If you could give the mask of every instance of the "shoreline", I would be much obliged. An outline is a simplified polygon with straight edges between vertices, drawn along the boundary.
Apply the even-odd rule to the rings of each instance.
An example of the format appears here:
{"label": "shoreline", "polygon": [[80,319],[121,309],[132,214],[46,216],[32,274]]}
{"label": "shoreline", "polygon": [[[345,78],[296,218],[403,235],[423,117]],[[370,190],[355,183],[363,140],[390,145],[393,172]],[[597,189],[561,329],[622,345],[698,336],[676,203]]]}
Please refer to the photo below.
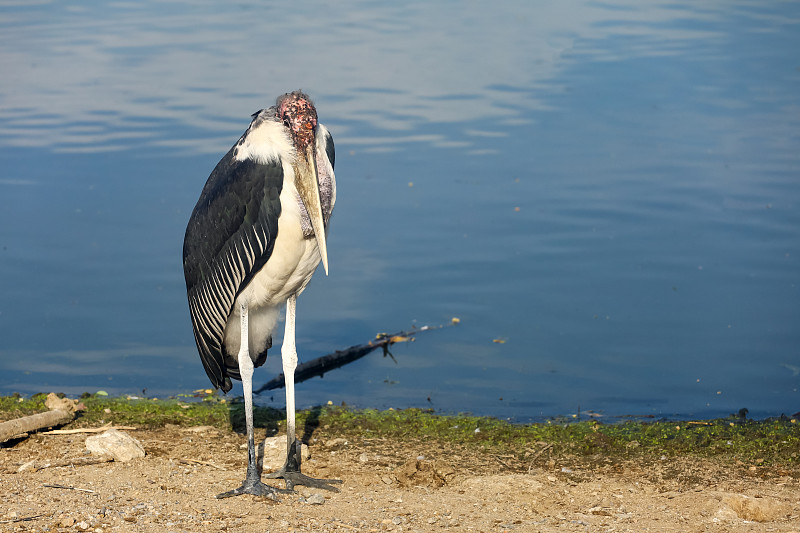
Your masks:
{"label": "shoreline", "polygon": [[[495,419],[464,416],[442,416],[419,410],[351,410],[339,407],[322,407],[298,413],[298,433],[302,432],[310,454],[302,469],[312,477],[344,479],[340,494],[298,487],[297,493],[280,495],[280,503],[247,495],[218,501],[213,496],[240,484],[246,462],[240,404],[207,399],[194,402],[87,397],[82,415],[63,429],[93,428],[109,423],[139,428],[124,431],[140,442],[147,455],[127,462],[78,463],[85,456],[85,433],[51,434],[40,432],[4,444],[0,454],[0,531],[153,531],[259,531],[421,531],[630,531],[653,530],[669,532],[708,530],[795,533],[800,530],[800,423],[793,419],[758,421],[736,418],[682,423],[654,421],[605,424],[592,421],[515,425]],[[265,472],[281,467],[280,457],[263,452],[272,437],[285,446],[283,414],[273,409],[256,409],[256,427]],[[35,400],[0,396],[0,416],[5,420],[35,409]],[[272,486],[282,486],[282,481],[268,480]]]}

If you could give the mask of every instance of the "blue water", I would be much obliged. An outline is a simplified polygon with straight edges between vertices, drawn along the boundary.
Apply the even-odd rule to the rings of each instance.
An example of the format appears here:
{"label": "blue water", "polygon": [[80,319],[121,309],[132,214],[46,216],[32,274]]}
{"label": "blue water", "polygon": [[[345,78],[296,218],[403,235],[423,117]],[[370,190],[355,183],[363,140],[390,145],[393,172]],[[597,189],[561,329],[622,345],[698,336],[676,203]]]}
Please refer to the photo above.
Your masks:
{"label": "blue water", "polygon": [[[757,418],[800,410],[800,2],[530,2],[370,3],[236,2],[11,2],[0,7],[0,393],[108,391],[162,397],[209,386],[191,336],[181,264],[182,239],[188,216],[211,169],[249,124],[249,115],[296,87],[309,91],[336,141],[338,196],[329,239],[330,277],[318,274],[298,302],[298,348],[301,361],[367,341],[377,333],[461,321],[393,348],[396,362],[377,354],[297,387],[300,407],[331,401],[364,407],[422,407],[524,420],[592,411],[605,415],[724,416],[745,406]],[[256,375],[256,387],[280,372],[279,329],[274,354]],[[263,395],[262,404],[283,406],[282,391]]]}

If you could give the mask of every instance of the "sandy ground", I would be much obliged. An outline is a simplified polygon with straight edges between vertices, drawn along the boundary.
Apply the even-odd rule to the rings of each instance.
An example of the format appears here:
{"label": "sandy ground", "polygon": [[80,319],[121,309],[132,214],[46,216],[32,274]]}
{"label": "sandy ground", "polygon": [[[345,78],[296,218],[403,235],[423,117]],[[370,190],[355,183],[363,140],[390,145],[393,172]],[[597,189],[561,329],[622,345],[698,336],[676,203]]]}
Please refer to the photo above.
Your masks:
{"label": "sandy ground", "polygon": [[[404,442],[354,437],[346,439],[318,431],[311,440],[304,471],[312,476],[344,479],[339,494],[299,488],[298,493],[282,495],[280,503],[248,496],[217,500],[214,495],[239,485],[244,475],[246,455],[244,436],[209,428],[191,429],[176,427],[128,432],[142,443],[147,455],[137,460],[78,466],[45,466],[87,457],[84,435],[34,435],[0,451],[0,531],[264,532],[291,531],[384,532],[501,531],[661,532],[800,532],[800,482],[797,471],[757,465],[725,465],[713,460],[664,458],[618,462],[603,458],[551,457],[544,443],[533,443],[526,460],[493,456],[479,450],[455,447],[447,449],[416,440]],[[265,457],[265,469],[272,470],[280,465]]]}

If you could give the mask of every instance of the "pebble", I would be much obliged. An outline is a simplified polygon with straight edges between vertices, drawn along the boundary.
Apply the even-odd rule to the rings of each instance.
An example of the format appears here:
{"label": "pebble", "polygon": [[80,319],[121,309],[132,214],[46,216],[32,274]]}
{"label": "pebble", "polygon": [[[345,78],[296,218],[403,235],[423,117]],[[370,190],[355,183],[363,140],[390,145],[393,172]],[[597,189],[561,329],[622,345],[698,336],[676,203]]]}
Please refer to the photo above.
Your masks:
{"label": "pebble", "polygon": [[325,447],[330,449],[333,448],[337,448],[345,446],[349,443],[348,442],[347,440],[343,438],[335,438],[330,440],[325,443]]}
{"label": "pebble", "polygon": [[19,473],[23,472],[30,469],[34,468],[35,464],[35,460],[31,460],[27,462],[26,462],[19,467],[17,471]]}
{"label": "pebble", "polygon": [[321,505],[325,503],[325,498],[321,494],[315,493],[310,496],[306,499],[306,503],[314,505]]}

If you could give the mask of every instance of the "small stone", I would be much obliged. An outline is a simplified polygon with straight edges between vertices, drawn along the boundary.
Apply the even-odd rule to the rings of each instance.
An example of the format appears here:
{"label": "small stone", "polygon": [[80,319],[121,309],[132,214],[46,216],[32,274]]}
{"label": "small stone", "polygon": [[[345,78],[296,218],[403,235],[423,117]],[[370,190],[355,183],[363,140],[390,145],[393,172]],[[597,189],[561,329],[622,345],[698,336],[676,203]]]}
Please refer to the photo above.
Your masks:
{"label": "small stone", "polygon": [[310,496],[306,499],[306,503],[313,505],[321,505],[325,503],[325,498],[321,494],[315,493]]}
{"label": "small stone", "polygon": [[100,435],[95,436],[91,436],[86,439],[86,448],[94,454],[112,456],[115,461],[126,462],[136,458],[145,457],[145,452],[140,442],[126,433],[115,429],[110,429]]}
{"label": "small stone", "polygon": [[364,463],[368,462],[368,455],[365,453],[361,453],[358,458],[358,461],[362,463]]}
{"label": "small stone", "polygon": [[64,517],[59,523],[60,527],[67,528],[72,527],[75,523],[76,522],[74,518],[70,517]]}
{"label": "small stone", "polygon": [[735,511],[733,511],[729,506],[723,506],[715,513],[714,517],[715,521],[731,521],[737,519],[738,517]]}
{"label": "small stone", "polygon": [[72,413],[78,410],[78,400],[63,398],[59,398],[56,394],[51,392],[48,395],[45,402],[46,407],[51,410],[60,410]]}
{"label": "small stone", "polygon": [[200,426],[195,426],[183,429],[182,432],[193,433],[218,433],[218,431],[215,427],[206,425]]}
{"label": "small stone", "polygon": [[79,530],[84,531],[89,530],[90,526],[87,522],[83,521],[79,522],[74,526]]}
{"label": "small stone", "polygon": [[18,468],[17,472],[20,473],[30,469],[34,468],[35,463],[34,459],[23,464]]}
{"label": "small stone", "polygon": [[343,438],[335,438],[326,442],[325,445],[326,448],[337,448],[345,446],[349,443],[348,442],[347,440]]}
{"label": "small stone", "polygon": [[392,519],[392,523],[395,525],[399,525],[403,522],[403,518],[399,516],[397,516]]}

